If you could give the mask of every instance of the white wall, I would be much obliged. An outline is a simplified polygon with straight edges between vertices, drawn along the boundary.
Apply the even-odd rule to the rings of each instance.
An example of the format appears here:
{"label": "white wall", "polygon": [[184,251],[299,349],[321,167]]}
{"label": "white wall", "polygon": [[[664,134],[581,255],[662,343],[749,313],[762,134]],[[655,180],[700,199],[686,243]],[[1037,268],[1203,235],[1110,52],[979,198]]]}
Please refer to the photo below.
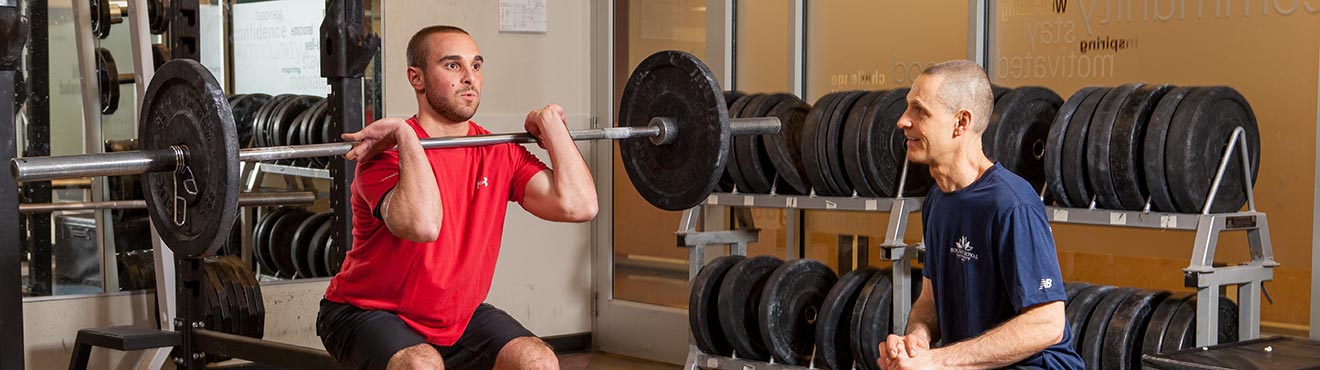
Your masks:
{"label": "white wall", "polygon": [[[408,40],[414,32],[428,25],[447,24],[462,27],[473,35],[484,57],[482,103],[474,120],[492,132],[521,132],[523,119],[530,110],[552,103],[561,104],[569,114],[570,129],[589,128],[591,107],[591,33],[590,2],[577,0],[548,0],[547,32],[543,34],[511,34],[498,32],[499,1],[479,0],[428,0],[423,7],[415,0],[383,0],[384,102],[386,116],[408,117],[417,112],[416,98],[406,79],[405,51]],[[506,222],[502,249],[488,301],[508,312],[539,336],[591,332],[591,224],[560,224],[539,220],[512,203]],[[591,143],[578,143],[585,157],[591,158]],[[544,151],[534,146],[528,147],[549,164]]]}

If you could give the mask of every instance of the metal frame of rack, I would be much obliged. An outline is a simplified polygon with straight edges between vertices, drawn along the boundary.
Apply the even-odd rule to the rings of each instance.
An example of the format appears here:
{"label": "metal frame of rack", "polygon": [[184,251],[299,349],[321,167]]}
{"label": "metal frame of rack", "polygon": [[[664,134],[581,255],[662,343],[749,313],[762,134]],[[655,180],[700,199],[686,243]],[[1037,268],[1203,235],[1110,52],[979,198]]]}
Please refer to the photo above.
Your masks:
{"label": "metal frame of rack", "polygon": [[[1200,214],[1152,212],[1148,201],[1143,211],[1110,210],[1096,209],[1094,202],[1087,208],[1045,207],[1050,223],[1110,226],[1117,227],[1196,231],[1190,264],[1183,269],[1184,286],[1197,288],[1196,346],[1217,345],[1219,298],[1221,286],[1238,286],[1239,322],[1239,339],[1244,340],[1258,338],[1260,325],[1260,295],[1265,294],[1263,282],[1273,280],[1273,268],[1280,265],[1274,260],[1266,214],[1256,211],[1251,179],[1250,154],[1242,127],[1233,132],[1208,193],[1207,202]],[[907,244],[903,239],[911,213],[920,211],[923,198],[901,198],[826,197],[811,195],[740,194],[736,193],[712,193],[705,203],[684,211],[676,234],[678,245],[689,249],[689,282],[706,262],[705,248],[728,244],[730,254],[746,255],[747,244],[757,241],[760,230],[755,227],[748,209],[753,207],[790,209],[786,230],[792,240],[799,233],[796,220],[800,210],[833,210],[889,213],[884,242],[880,245],[881,259],[893,262],[892,277],[895,296],[909,296],[912,288],[911,263],[925,247],[921,243]],[[1239,153],[1249,209],[1242,212],[1213,214],[1209,212],[1223,180],[1226,168],[1235,151]],[[758,369],[788,370],[815,369],[814,365],[800,366],[741,359],[734,354],[728,356],[702,353],[689,338],[689,351],[684,369],[704,368],[733,370]],[[1220,267],[1213,266],[1219,233],[1229,231],[1247,231],[1251,260],[1237,265]],[[733,207],[736,222],[734,230],[712,231],[697,231],[698,218],[705,206]],[[894,299],[892,308],[894,329],[903,332],[912,304],[906,300]],[[794,248],[787,248],[788,259],[800,257]],[[906,179],[905,172],[899,182],[900,194]]]}

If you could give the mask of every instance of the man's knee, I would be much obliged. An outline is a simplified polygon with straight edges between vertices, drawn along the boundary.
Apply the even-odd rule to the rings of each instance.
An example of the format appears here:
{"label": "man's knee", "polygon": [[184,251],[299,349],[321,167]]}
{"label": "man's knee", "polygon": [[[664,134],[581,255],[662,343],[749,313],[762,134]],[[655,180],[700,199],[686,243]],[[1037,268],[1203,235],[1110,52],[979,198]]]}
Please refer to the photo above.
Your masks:
{"label": "man's knee", "polygon": [[395,353],[390,359],[386,370],[444,370],[443,360],[439,353],[429,344],[423,343],[403,349]]}
{"label": "man's knee", "polygon": [[497,358],[496,369],[559,369],[559,363],[553,351],[546,343],[535,337],[518,337],[506,344],[501,350]]}

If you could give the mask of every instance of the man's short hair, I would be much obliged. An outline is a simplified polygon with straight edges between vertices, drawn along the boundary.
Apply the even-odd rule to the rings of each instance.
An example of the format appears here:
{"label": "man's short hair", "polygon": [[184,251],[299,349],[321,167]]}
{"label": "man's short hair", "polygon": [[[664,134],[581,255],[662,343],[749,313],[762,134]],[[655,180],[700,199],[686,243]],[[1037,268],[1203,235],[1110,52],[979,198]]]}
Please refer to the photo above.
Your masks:
{"label": "man's short hair", "polygon": [[429,44],[425,42],[431,35],[450,33],[457,33],[467,35],[470,34],[461,28],[447,25],[436,25],[423,28],[414,34],[409,41],[406,50],[406,57],[410,66],[413,67],[423,68],[427,63],[427,59],[429,56]]}
{"label": "man's short hair", "polygon": [[977,133],[982,133],[988,125],[993,109],[994,100],[990,82],[984,69],[974,62],[967,60],[952,60],[932,65],[923,71],[922,75],[937,76],[944,77],[936,96],[948,108],[950,113],[956,112],[961,109],[966,109],[972,112],[974,119],[972,129]]}

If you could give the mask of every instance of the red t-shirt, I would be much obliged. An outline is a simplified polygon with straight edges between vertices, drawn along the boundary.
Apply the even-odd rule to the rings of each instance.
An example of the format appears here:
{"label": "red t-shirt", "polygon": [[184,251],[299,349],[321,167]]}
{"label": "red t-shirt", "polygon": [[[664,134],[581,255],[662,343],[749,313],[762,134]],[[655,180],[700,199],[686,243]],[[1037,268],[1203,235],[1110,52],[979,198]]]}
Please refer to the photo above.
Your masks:
{"label": "red t-shirt", "polygon": [[[441,226],[437,240],[427,243],[411,242],[392,234],[379,216],[378,203],[398,182],[399,164],[397,151],[386,151],[369,160],[359,162],[352,188],[353,231],[354,243],[339,272],[331,281],[325,294],[328,300],[371,310],[383,310],[395,313],[409,326],[423,335],[431,344],[451,346],[462,334],[476,308],[487,297],[498,255],[508,201],[522,201],[525,186],[532,176],[548,167],[519,144],[501,144],[466,148],[434,149],[425,151],[435,175],[443,209]],[[421,139],[429,137],[413,117],[407,121]],[[473,122],[469,122],[468,136],[490,133]]]}

